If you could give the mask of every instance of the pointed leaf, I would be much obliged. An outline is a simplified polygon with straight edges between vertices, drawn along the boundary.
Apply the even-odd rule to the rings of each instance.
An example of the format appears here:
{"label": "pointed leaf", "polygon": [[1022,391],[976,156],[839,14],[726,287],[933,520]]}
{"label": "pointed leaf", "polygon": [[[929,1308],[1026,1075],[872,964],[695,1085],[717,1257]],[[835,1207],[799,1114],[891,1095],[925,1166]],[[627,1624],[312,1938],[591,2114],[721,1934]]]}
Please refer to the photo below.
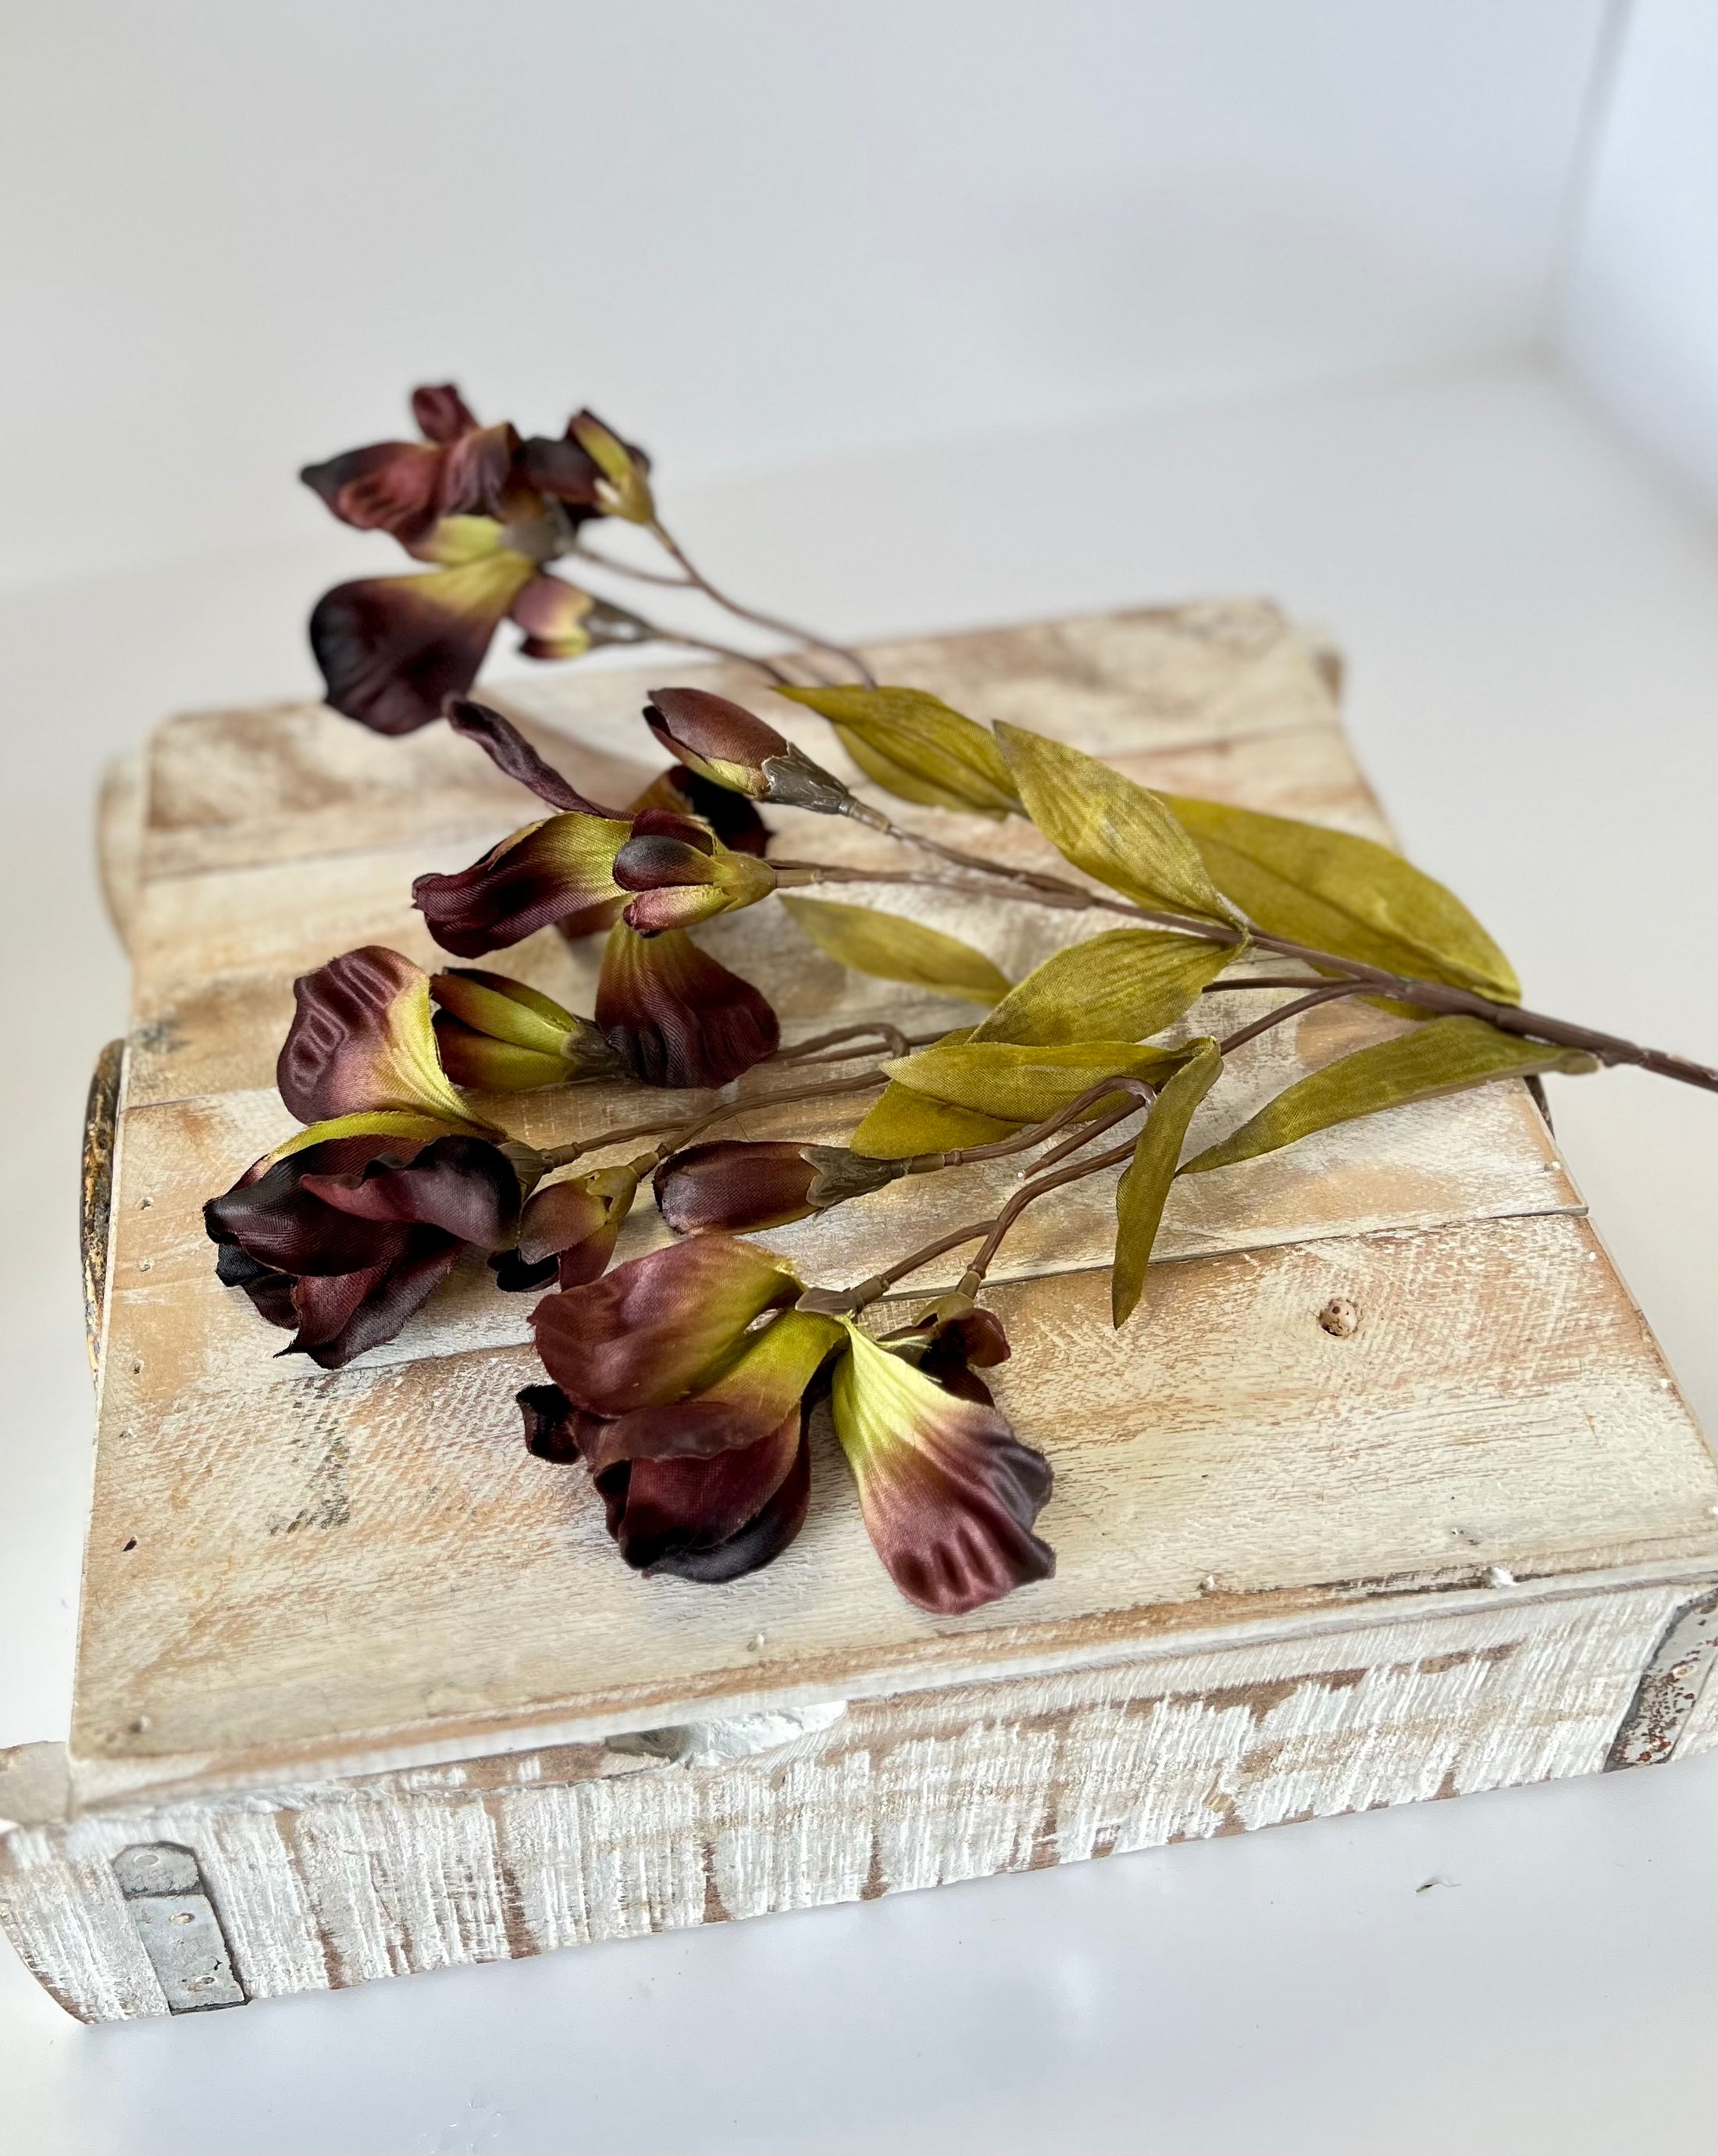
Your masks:
{"label": "pointed leaf", "polygon": [[1049,1116],[1103,1078],[1115,1075],[1151,1079],[1178,1061],[1177,1052],[1137,1046],[1131,1042],[1101,1041],[1039,1045],[986,1043],[940,1044],[881,1065],[890,1078],[953,1106],[1018,1122],[1032,1122]]}
{"label": "pointed leaf", "polygon": [[1579,1075],[1598,1068],[1596,1059],[1584,1053],[1524,1040],[1471,1017],[1445,1017],[1418,1024],[1410,1032],[1345,1056],[1288,1087],[1227,1138],[1198,1155],[1180,1172],[1206,1173],[1280,1149],[1310,1134],[1387,1108],[1456,1092],[1496,1078],[1552,1071]]}
{"label": "pointed leaf", "polygon": [[965,1110],[892,1081],[857,1127],[849,1142],[852,1152],[870,1158],[895,1161],[921,1153],[950,1151],[994,1142],[1013,1135],[1021,1127],[1018,1123]]}
{"label": "pointed leaf", "polygon": [[1165,798],[1197,846],[1213,880],[1264,931],[1404,974],[1474,989],[1497,1001],[1519,1002],[1521,985],[1509,961],[1466,907],[1448,890],[1387,847],[1339,830],[1207,801],[1173,796]]}
{"label": "pointed leaf", "polygon": [[1032,821],[1069,861],[1100,881],[1148,906],[1226,922],[1233,916],[1207,873],[1196,845],[1162,798],[1092,756],[1026,729],[1000,724],[996,735]]}
{"label": "pointed leaf", "polygon": [[1117,1235],[1111,1283],[1113,1324],[1119,1329],[1131,1315],[1142,1294],[1147,1265],[1191,1118],[1221,1071],[1222,1060],[1217,1041],[1206,1037],[1190,1044],[1188,1060],[1166,1081],[1139,1137],[1132,1161],[1123,1173],[1117,1187]]}
{"label": "pointed leaf", "polygon": [[1008,980],[987,956],[960,939],[911,920],[860,906],[782,896],[781,901],[796,923],[828,955],[849,968],[872,976],[905,983],[988,1004],[1008,994]]}
{"label": "pointed leaf", "polygon": [[976,1040],[1030,1044],[1089,1040],[1144,1040],[1157,1034],[1190,1009],[1205,986],[1238,955],[1235,948],[1166,931],[1124,928],[1101,933],[1053,955],[1008,993],[973,1034]]}
{"label": "pointed leaf", "polygon": [[815,710],[832,722],[843,745],[867,775],[898,797],[926,805],[1001,818],[1020,810],[1016,788],[992,734],[930,693],[905,686],[782,687],[777,693]]}

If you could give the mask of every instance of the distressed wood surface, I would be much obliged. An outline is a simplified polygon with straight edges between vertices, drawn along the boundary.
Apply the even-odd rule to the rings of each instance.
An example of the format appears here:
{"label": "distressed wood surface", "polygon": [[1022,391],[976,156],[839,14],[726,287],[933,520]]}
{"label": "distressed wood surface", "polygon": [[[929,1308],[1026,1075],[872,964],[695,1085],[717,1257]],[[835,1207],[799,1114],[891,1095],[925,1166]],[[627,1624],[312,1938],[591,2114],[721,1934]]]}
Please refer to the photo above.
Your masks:
{"label": "distressed wood surface", "polygon": [[1348,1617],[1159,1643],[1126,1661],[972,1683],[849,1707],[789,1742],[705,1766],[591,1745],[327,1784],[162,1804],[16,1830],[0,1842],[0,1918],[33,1971],[68,2010],[87,2020],[162,2014],[168,2005],[121,1897],[112,1860],[140,1843],[172,1844],[194,1855],[243,1992],[252,1999],[880,1894],[1599,1768],[1615,1748],[1645,1663],[1690,1603],[1682,1580],[1594,1578],[1398,1598]]}
{"label": "distressed wood surface", "polygon": [[[1544,1127],[1515,1086],[1413,1109],[1178,1190],[1142,1311],[1119,1339],[1107,1327],[1102,1188],[1085,1187],[1027,1215],[997,1298],[1016,1343],[1002,1403],[1058,1470],[1044,1531],[1059,1551],[1059,1576],[965,1620],[935,1620],[900,1601],[874,1560],[826,1436],[806,1532],[767,1573],[717,1591],[635,1578],[615,1562],[583,1477],[524,1455],[510,1394],[533,1377],[519,1305],[467,1276],[387,1349],[337,1374],[272,1359],[278,1336],[215,1284],[197,1209],[287,1127],[267,1086],[297,973],[367,939],[435,957],[407,898],[414,871],[460,866],[531,809],[444,728],[382,742],[323,711],[295,707],[172,721],[151,752],[129,926],[138,980],[117,1170],[109,1308],[73,1748],[84,1803],[571,1741],[698,1715],[967,1683],[1146,1647],[1186,1626],[1275,1608],[1343,1607],[1357,1592],[1697,1558],[1711,1548],[1711,1464],[1649,1337],[1596,1243]],[[1080,742],[1154,783],[1388,835],[1338,730],[1323,654],[1267,607],[1246,603],[988,632],[879,649],[880,671],[936,690],[980,717],[1015,719]],[[779,1000],[789,1037],[884,1009],[930,1024],[971,1016],[843,974],[767,906],[712,928],[709,944]],[[627,798],[641,782],[638,674],[567,670],[509,699],[567,737],[569,772],[599,798]],[[775,1238],[820,1279],[855,1278],[921,1236],[931,1183],[903,1185]],[[967,930],[1015,975],[1090,923],[1023,906],[962,921],[929,895],[877,887],[877,901]],[[1253,1082],[1280,1084],[1392,1021],[1324,1011],[1261,1045]],[[637,1090],[614,1087],[513,1108],[536,1137],[613,1126],[637,1115]],[[880,865],[893,850],[843,823],[781,814],[779,852]],[[587,1010],[593,960],[545,936],[504,963]],[[694,670],[838,763],[828,732],[730,671]],[[1360,1304],[1361,1330],[1334,1341],[1315,1321],[1332,1293]],[[982,840],[1013,860],[1046,857],[1018,820]],[[970,844],[972,821],[902,809],[901,817]],[[978,1213],[995,1184],[974,1172],[965,1189]]]}

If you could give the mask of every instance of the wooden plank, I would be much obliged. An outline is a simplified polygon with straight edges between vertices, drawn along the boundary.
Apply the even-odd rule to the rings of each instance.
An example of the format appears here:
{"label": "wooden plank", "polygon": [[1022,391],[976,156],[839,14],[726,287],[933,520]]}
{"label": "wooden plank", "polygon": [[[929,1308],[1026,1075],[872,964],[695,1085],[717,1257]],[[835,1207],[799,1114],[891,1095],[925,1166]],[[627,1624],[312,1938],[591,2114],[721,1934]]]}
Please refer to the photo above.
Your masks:
{"label": "wooden plank", "polygon": [[[1104,1312],[1106,1190],[1095,1182],[1027,1214],[997,1295],[1018,1345],[1001,1390],[1020,1428],[1055,1458],[1059,1485],[1045,1529],[1063,1555],[1060,1577],[972,1619],[939,1625],[900,1601],[863,1540],[849,1485],[825,1440],[811,1526],[780,1565],[717,1594],[632,1578],[613,1559],[583,1482],[524,1456],[509,1395],[531,1376],[521,1301],[497,1296],[474,1266],[390,1348],[337,1374],[271,1358],[277,1337],[213,1280],[197,1208],[289,1127],[268,1086],[296,973],[365,939],[436,957],[407,901],[413,871],[459,865],[530,808],[444,729],[382,743],[327,714],[297,709],[173,721],[151,756],[134,921],[139,991],[120,1150],[105,1363],[73,1753],[85,1802],[165,1782],[209,1787],[257,1775],[595,1737],[669,1714],[946,1683],[1148,1643],[1183,1625],[1418,1581],[1678,1558],[1710,1547],[1711,1466],[1639,1319],[1574,1212],[1580,1201],[1519,1087],[1423,1106],[1178,1189],[1144,1309],[1118,1342]],[[879,665],[975,711],[1060,731],[1150,779],[1385,834],[1340,732],[1322,654],[1270,608],[1244,603],[1020,628],[880,649]],[[936,1024],[971,1015],[849,976],[807,948],[777,907],[759,907],[708,932],[724,960],[767,983],[790,1036],[885,1009]],[[859,1277],[923,1235],[931,1203],[988,1209],[1004,1175],[965,1170],[967,1188],[911,1183],[773,1238],[820,1277]],[[600,795],[636,781],[641,673],[567,670],[513,695],[566,734],[569,768]],[[1023,906],[955,919],[941,897],[878,886],[876,901],[967,929],[1017,976],[1059,944],[1107,923]],[[1258,1095],[1391,1023],[1367,1012],[1325,1010],[1267,1038],[1247,1065]],[[511,1104],[509,1122],[543,1142],[642,1117],[638,1088],[610,1087]],[[594,960],[545,935],[507,954],[506,966],[588,1010]],[[849,824],[785,814],[780,850],[880,866],[894,850]],[[1362,1332],[1333,1342],[1310,1317],[1336,1291],[1361,1301]],[[984,837],[1009,859],[1049,858],[1018,819]],[[777,706],[770,716],[836,763],[826,729]],[[971,843],[971,820],[902,810],[948,838]],[[626,1255],[661,1233],[648,1208],[628,1226]],[[1239,1022],[1233,995],[1201,1007],[1200,1025]]]}
{"label": "wooden plank", "polygon": [[[1519,1576],[1705,1554],[1711,1548],[1712,1464],[1636,1313],[1615,1295],[1591,1229],[1556,1216],[1301,1245],[1158,1267],[1140,1322],[1111,1335],[1101,1272],[1008,1285],[993,1298],[1016,1345],[997,1395],[1018,1429],[1051,1453],[1059,1485],[1042,1526],[1059,1553],[1059,1575],[964,1620],[933,1620],[896,1595],[865,1541],[851,1486],[826,1435],[818,1449],[811,1522],[781,1561],[719,1594],[627,1574],[613,1557],[582,1472],[547,1469],[523,1453],[510,1394],[535,1371],[528,1353],[510,1349],[285,1378],[264,1404],[171,1368],[146,1418],[133,1372],[110,1365],[89,1551],[74,1748],[88,1799],[162,1780],[232,1780],[299,1757],[357,1772],[373,1747],[503,1748],[531,1729],[579,1737],[768,1703],[948,1682],[1155,1634],[1163,1606],[1304,1590],[1347,1594],[1356,1584],[1474,1578],[1496,1564]],[[1315,1314],[1337,1292],[1357,1303],[1360,1330],[1333,1340]]]}
{"label": "wooden plank", "polygon": [[162,2013],[166,2006],[114,1884],[112,1857],[136,1841],[170,1841],[195,1851],[246,1994],[253,1999],[893,1892],[1595,1769],[1605,1757],[1645,1661],[1690,1593],[1680,1581],[1644,1578],[1408,1596],[1323,1627],[1285,1625],[1274,1640],[1180,1641],[1124,1663],[996,1680],[853,1705],[825,1727],[752,1756],[690,1767],[587,1747],[226,1799],[167,1803],[14,1832],[0,1842],[0,1918],[29,1967],[68,2010],[87,2020]]}

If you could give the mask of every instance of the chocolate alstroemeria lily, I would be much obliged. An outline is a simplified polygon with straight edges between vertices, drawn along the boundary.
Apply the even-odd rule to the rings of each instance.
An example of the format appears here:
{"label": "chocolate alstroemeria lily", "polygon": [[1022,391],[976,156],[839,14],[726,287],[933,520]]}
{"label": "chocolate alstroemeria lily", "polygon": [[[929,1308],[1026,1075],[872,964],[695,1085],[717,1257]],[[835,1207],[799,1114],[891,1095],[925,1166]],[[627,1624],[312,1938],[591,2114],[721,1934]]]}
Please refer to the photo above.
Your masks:
{"label": "chocolate alstroemeria lily", "polygon": [[756,1569],[787,1548],[803,1524],[810,1491],[807,1399],[818,1371],[842,1335],[833,1320],[788,1308],[803,1286],[790,1269],[762,1251],[726,1238],[704,1237],[636,1259],[590,1284],[545,1296],[532,1316],[539,1353],[554,1383],[521,1394],[530,1448],[551,1460],[582,1459],[595,1480],[623,1559],[635,1568],[716,1583]]}
{"label": "chocolate alstroemeria lily", "polygon": [[1052,1489],[1052,1470],[1042,1454],[1019,1442],[972,1365],[998,1363],[1009,1354],[1005,1336],[993,1315],[968,1305],[931,1315],[897,1343],[880,1344],[848,1320],[849,1349],[834,1369],[831,1402],[836,1433],[858,1486],[867,1532],[895,1584],[910,1601],[940,1615],[962,1614],[1054,1572],[1054,1553],[1031,1530]]}
{"label": "chocolate alstroemeria lily", "polygon": [[1051,1489],[1049,1463],[1014,1437],[971,1364],[1000,1362],[1008,1352],[999,1323],[965,1297],[946,1299],[894,1344],[880,1345],[849,1321],[795,1306],[802,1286],[786,1262],[730,1237],[710,1234],[633,1260],[587,1286],[546,1296],[533,1315],[538,1350],[555,1384],[522,1394],[528,1444],[545,1457],[584,1460],[608,1506],[610,1530],[634,1567],[722,1579],[768,1561],[796,1532],[805,1501],[796,1491],[785,1507],[777,1494],[807,1471],[806,1422],[829,1358],[836,1359],[831,1393],[835,1431],[854,1474],[867,1531],[897,1587],[920,1606],[944,1615],[967,1612],[1054,1569],[1054,1555],[1031,1528]]}
{"label": "chocolate alstroemeria lily", "polygon": [[[639,642],[650,633],[646,624],[546,572],[544,565],[569,550],[583,521],[624,509],[606,464],[642,472],[645,461],[588,413],[576,414],[563,440],[521,439],[510,424],[481,427],[452,384],[416,390],[411,402],[423,440],[379,442],[306,468],[300,475],[338,518],[361,529],[387,531],[433,570],[425,575],[359,579],[327,592],[311,614],[310,639],[331,706],[377,731],[392,735],[413,731],[438,716],[444,697],[469,689],[500,623],[510,615],[525,632],[522,652],[538,660],[574,658],[598,643]],[[597,442],[600,458],[584,447],[580,434]]]}
{"label": "chocolate alstroemeria lily", "polygon": [[514,1162],[488,1139],[438,1132],[433,1122],[397,1115],[338,1118],[303,1134],[296,1149],[257,1162],[228,1192],[204,1206],[206,1231],[218,1247],[217,1276],[224,1285],[243,1288],[264,1318],[295,1333],[285,1353],[304,1353],[323,1368],[336,1368],[393,1337],[449,1274],[467,1246],[488,1252],[512,1244],[518,1227],[521,1187]]}
{"label": "chocolate alstroemeria lily", "polygon": [[249,1168],[230,1190],[205,1205],[206,1231],[218,1247],[218,1278],[243,1289],[269,1322],[295,1331],[290,1348],[331,1368],[393,1337],[470,1246],[489,1252],[511,1245],[519,1224],[524,1149],[503,1150],[500,1132],[476,1118],[440,1066],[431,1013],[428,977],[397,952],[368,946],[341,957],[295,983],[296,1013],[277,1064],[277,1085],[287,1108],[310,1127]]}

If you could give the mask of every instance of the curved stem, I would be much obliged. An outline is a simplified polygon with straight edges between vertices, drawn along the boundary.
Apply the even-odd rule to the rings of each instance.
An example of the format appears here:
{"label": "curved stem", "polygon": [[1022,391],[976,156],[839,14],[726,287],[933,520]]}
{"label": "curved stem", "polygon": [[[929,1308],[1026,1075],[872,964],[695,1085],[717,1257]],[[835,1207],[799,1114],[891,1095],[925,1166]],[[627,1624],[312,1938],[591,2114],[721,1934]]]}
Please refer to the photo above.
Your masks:
{"label": "curved stem", "polygon": [[1322,1004],[1365,992],[1357,983],[1326,983],[1231,1034],[1218,1043],[1219,1053],[1224,1055],[1280,1024]]}
{"label": "curved stem", "polygon": [[670,574],[633,566],[614,558],[576,538],[566,550],[567,554],[588,562],[607,572],[654,585],[675,588],[695,589],[698,588],[691,578],[684,574]]}
{"label": "curved stem", "polygon": [[[1366,993],[1441,1014],[1475,1016],[1510,1034],[1587,1053],[1606,1065],[1631,1065],[1710,1091],[1718,1091],[1718,1068],[1453,986],[1396,973],[1255,928],[1244,932],[1227,924],[1148,908],[1093,894],[1035,872],[1008,870],[916,839],[882,819],[875,827],[988,875],[991,884],[982,895],[1034,903],[1095,908],[1124,914],[1142,923],[1230,947],[1244,942],[1353,983]],[[833,870],[826,865],[796,864],[831,880],[924,883],[930,880],[882,870]],[[975,886],[942,880],[942,887],[974,896]],[[1032,882],[1029,892],[1007,888],[1023,880]]]}
{"label": "curved stem", "polygon": [[720,590],[698,569],[674,536],[659,520],[647,528],[699,589],[731,614],[808,644],[828,654],[854,670],[865,686],[876,686],[876,676],[862,656],[854,650],[782,619],[742,605]]}

